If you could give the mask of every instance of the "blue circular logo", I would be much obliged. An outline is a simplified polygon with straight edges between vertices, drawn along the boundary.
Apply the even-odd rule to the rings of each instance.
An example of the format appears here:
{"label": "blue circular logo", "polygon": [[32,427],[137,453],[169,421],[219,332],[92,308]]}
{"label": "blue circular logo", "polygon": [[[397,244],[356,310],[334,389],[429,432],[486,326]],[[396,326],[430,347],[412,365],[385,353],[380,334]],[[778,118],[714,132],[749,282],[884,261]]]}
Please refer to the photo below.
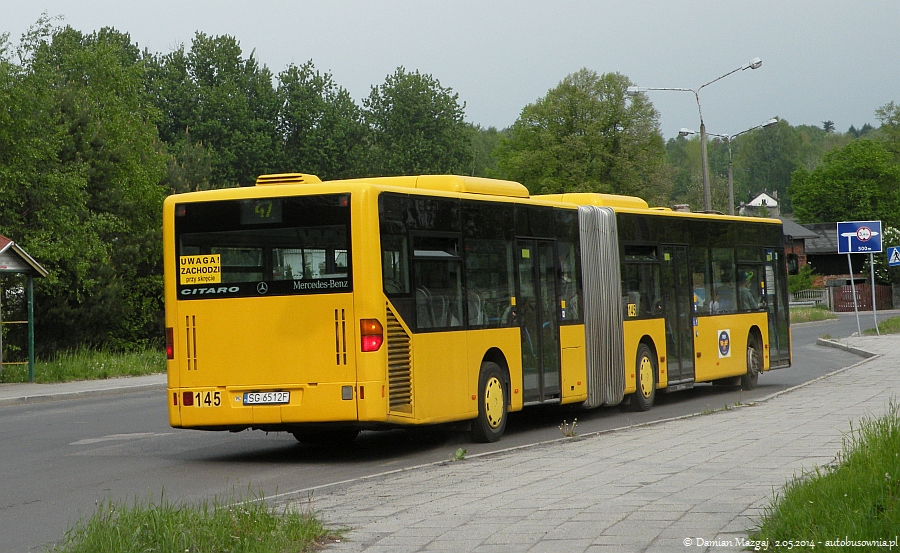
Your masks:
{"label": "blue circular logo", "polygon": [[728,356],[730,349],[730,337],[728,331],[722,331],[720,333],[718,339],[719,351],[721,356]]}

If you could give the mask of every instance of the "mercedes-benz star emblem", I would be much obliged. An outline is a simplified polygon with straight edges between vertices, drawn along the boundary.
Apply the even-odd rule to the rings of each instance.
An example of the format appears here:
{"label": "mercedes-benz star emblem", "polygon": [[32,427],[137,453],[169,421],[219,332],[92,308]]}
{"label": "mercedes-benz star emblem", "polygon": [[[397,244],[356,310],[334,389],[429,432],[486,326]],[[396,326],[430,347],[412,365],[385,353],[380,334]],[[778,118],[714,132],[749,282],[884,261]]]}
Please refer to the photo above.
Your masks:
{"label": "mercedes-benz star emblem", "polygon": [[260,282],[257,286],[257,292],[260,294],[266,294],[268,290],[268,285],[264,282]]}

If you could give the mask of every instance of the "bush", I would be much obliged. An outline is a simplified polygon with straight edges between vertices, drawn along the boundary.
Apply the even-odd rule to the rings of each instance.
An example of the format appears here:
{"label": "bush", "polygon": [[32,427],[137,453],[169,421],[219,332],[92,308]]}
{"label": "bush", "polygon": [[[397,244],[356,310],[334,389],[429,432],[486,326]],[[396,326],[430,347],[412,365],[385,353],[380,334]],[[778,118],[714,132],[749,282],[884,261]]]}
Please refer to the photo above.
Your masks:
{"label": "bush", "polygon": [[799,291],[809,289],[813,287],[813,268],[808,264],[801,267],[797,275],[788,275],[788,284],[789,292],[793,294]]}

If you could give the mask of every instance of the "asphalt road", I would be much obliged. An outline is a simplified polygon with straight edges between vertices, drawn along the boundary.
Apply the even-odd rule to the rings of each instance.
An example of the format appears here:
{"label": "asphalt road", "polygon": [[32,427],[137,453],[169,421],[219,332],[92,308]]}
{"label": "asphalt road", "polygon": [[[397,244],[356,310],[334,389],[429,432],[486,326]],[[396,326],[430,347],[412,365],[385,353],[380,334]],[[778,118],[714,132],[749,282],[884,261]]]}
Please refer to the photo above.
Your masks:
{"label": "asphalt road", "polygon": [[[746,393],[733,388],[705,385],[677,394],[657,394],[657,405],[647,413],[629,413],[613,407],[581,412],[566,408],[539,408],[512,415],[504,438],[497,444],[472,444],[466,434],[453,431],[420,436],[401,431],[364,433],[348,448],[336,450],[300,445],[289,434],[246,431],[237,434],[176,430],[168,426],[164,393],[133,393],[119,396],[0,407],[0,552],[40,551],[60,538],[80,518],[90,517],[99,503],[109,500],[123,502],[168,500],[194,502],[214,497],[225,499],[292,494],[305,499],[310,488],[384,472],[448,459],[460,446],[471,454],[497,450],[561,437],[560,424],[578,417],[577,433],[584,434],[658,419],[707,411],[759,398],[860,361],[856,355],[814,344],[823,334],[836,338],[856,333],[856,319],[851,313],[835,321],[794,326],[793,367],[761,375],[758,389]],[[863,329],[873,326],[870,314],[861,318]]]}

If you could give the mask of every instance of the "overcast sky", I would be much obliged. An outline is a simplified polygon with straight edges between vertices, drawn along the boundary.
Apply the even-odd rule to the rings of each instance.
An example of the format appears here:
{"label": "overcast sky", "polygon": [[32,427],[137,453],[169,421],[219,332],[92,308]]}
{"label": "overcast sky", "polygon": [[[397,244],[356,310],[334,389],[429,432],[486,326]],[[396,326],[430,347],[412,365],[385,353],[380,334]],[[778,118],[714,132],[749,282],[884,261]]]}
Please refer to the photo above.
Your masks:
{"label": "overcast sky", "polygon": [[[700,101],[708,132],[733,135],[778,115],[793,125],[833,122],[839,132],[868,123],[879,126],[873,111],[891,101],[900,102],[900,5],[899,0],[789,0],[717,1],[675,0],[470,1],[380,0],[376,1],[202,0],[90,0],[0,0],[0,32],[8,32],[13,43],[45,12],[86,33],[108,26],[130,34],[133,42],[153,52],[167,53],[181,44],[189,47],[195,31],[238,38],[246,56],[255,50],[255,57],[277,74],[288,65],[312,60],[317,69],[326,71],[358,101],[399,66],[430,74],[459,94],[469,122],[501,128],[511,125],[525,106],[543,96],[569,74],[585,67],[599,73],[620,72],[639,86],[694,89],[759,57],[763,67],[735,73],[701,90]],[[662,134],[672,138],[681,127],[699,129],[698,107],[692,93],[662,91],[648,93],[659,112]]]}

